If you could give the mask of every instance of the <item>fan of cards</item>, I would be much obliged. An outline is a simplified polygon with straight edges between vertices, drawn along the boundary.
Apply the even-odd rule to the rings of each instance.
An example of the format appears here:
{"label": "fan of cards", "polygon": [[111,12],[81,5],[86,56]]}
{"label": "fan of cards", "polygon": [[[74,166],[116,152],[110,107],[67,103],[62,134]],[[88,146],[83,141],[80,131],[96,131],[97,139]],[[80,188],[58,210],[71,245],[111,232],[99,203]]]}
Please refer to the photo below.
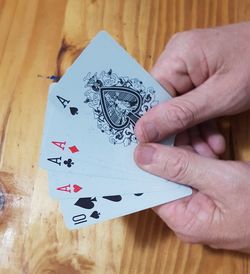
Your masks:
{"label": "fan of cards", "polygon": [[[191,188],[170,182],[145,172],[137,167],[133,159],[133,152],[137,144],[134,132],[135,123],[145,112],[160,102],[171,99],[170,95],[107,33],[102,31],[94,38],[60,80],[50,86],[48,98],[41,155],[41,166],[48,171],[49,191],[51,197],[60,201],[60,209],[64,217],[66,226],[70,229],[76,229],[159,205],[191,194]],[[174,140],[172,137],[162,143],[172,145]]]}

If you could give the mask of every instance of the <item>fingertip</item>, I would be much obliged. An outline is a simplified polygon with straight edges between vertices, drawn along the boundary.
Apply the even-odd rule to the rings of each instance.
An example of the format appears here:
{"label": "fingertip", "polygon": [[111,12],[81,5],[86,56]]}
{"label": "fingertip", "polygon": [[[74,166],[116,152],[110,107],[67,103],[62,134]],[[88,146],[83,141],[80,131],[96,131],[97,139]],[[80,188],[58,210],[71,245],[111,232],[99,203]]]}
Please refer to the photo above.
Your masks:
{"label": "fingertip", "polygon": [[137,164],[142,167],[149,165],[153,162],[153,158],[156,151],[156,149],[153,145],[147,144],[140,144],[135,148],[134,155],[134,159]]}
{"label": "fingertip", "polygon": [[144,118],[143,118],[137,122],[134,129],[136,137],[137,138],[139,142],[148,142],[157,140],[159,137],[159,133],[154,123],[150,121],[144,121]]}
{"label": "fingertip", "polygon": [[200,125],[201,133],[203,137],[203,138],[211,148],[215,154],[219,155],[225,152],[226,146],[225,138],[224,137],[218,130],[218,129],[217,125],[215,121],[208,121]]}
{"label": "fingertip", "polygon": [[216,154],[214,152],[206,143],[201,141],[201,142],[192,143],[192,146],[197,153],[202,156],[216,159],[217,158],[218,158]]}
{"label": "fingertip", "polygon": [[139,146],[138,144],[134,150],[134,153],[133,154],[134,160],[137,165],[139,164],[138,157],[139,159],[139,149],[140,143]]}
{"label": "fingertip", "polygon": [[221,134],[215,134],[217,135],[212,135],[208,137],[207,136],[207,141],[210,147],[211,147],[215,154],[220,155],[224,153],[225,151],[226,146],[225,139]]}
{"label": "fingertip", "polygon": [[190,137],[190,141],[191,145],[196,152],[200,155],[205,157],[216,158],[217,158],[217,156],[212,149],[209,144],[208,144],[201,138],[199,129],[197,128],[199,127],[194,127],[188,130],[188,132]]}
{"label": "fingertip", "polygon": [[140,121],[139,119],[135,125],[134,132],[136,137],[139,142],[144,142],[144,135],[141,123],[141,119]]}

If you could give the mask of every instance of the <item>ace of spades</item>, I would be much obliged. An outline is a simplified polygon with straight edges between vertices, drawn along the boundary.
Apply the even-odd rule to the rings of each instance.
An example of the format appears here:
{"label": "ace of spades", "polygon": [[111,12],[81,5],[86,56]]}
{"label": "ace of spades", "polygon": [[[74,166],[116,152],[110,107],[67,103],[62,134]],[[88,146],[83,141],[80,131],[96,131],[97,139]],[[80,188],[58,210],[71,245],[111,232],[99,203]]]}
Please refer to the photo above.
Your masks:
{"label": "ace of spades", "polygon": [[[100,32],[93,40],[63,77],[57,84],[50,94],[49,100],[55,105],[56,111],[52,118],[55,120],[63,120],[63,131],[68,133],[69,139],[73,139],[75,143],[81,147],[82,156],[80,160],[83,164],[86,171],[89,171],[95,167],[102,166],[110,171],[115,170],[119,170],[126,173],[127,178],[135,178],[140,181],[145,180],[151,180],[164,181],[152,175],[147,174],[139,169],[135,164],[133,158],[133,153],[137,143],[134,133],[134,124],[144,113],[159,102],[169,100],[171,97],[162,87],[157,81],[152,81],[152,77],[133,59],[105,32]],[[73,107],[77,108],[77,115],[71,115],[69,111],[64,111],[68,108],[61,101],[67,102],[67,106]],[[172,144],[174,139],[170,137],[165,144]],[[102,44],[102,48],[98,47],[97,44]],[[94,55],[96,62],[93,62]],[[88,66],[83,66],[83,64],[88,64]]]}
{"label": "ace of spades", "polygon": [[100,88],[101,100],[101,104],[102,108],[105,118],[111,127],[118,129],[122,129],[128,126],[130,122],[134,125],[140,117],[138,113],[141,106],[142,99],[140,95],[135,92],[131,89],[123,87],[111,87],[107,88]]}

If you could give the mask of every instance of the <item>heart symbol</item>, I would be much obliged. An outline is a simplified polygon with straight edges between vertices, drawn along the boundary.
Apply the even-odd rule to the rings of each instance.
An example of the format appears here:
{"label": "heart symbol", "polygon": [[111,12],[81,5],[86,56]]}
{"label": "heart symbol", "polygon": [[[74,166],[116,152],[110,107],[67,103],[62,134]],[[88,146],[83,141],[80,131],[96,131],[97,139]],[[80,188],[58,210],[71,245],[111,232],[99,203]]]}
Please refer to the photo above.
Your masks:
{"label": "heart symbol", "polygon": [[98,200],[95,198],[91,198],[87,197],[89,198],[79,198],[75,204],[73,204],[82,208],[88,209],[92,209],[95,205],[94,202]]}
{"label": "heart symbol", "polygon": [[74,183],[73,187],[73,191],[76,193],[78,192],[83,188],[78,185],[75,185]]}
{"label": "heart symbol", "polygon": [[72,115],[74,115],[78,114],[78,108],[74,107],[70,107],[70,111]]}
{"label": "heart symbol", "polygon": [[104,116],[107,121],[113,128],[118,129],[122,129],[126,127],[131,121],[134,126],[139,117],[138,112],[141,108],[142,100],[140,94],[129,88],[125,87],[102,87],[100,91],[101,93],[101,104]]}
{"label": "heart symbol", "polygon": [[95,211],[89,216],[96,219],[98,219],[100,215],[100,213],[96,211]]}

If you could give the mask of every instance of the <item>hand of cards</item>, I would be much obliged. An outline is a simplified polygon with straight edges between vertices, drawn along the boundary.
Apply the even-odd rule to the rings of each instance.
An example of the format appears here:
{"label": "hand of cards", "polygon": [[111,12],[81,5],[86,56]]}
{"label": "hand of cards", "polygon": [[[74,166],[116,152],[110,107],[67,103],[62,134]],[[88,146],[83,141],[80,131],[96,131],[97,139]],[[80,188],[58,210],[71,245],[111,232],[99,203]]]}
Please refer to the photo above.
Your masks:
{"label": "hand of cards", "polygon": [[[137,120],[148,110],[160,102],[171,99],[170,95],[115,41],[105,32],[100,32],[90,43],[58,82],[50,86],[47,105],[45,124],[41,155],[41,166],[48,170],[49,191],[52,198],[60,200],[60,206],[66,225],[70,229],[75,229],[135,212],[190,195],[192,191],[187,187],[173,183],[147,173],[139,169],[133,161],[133,152],[137,142],[134,133],[134,126]],[[164,141],[165,145],[173,145],[174,137]]]}

